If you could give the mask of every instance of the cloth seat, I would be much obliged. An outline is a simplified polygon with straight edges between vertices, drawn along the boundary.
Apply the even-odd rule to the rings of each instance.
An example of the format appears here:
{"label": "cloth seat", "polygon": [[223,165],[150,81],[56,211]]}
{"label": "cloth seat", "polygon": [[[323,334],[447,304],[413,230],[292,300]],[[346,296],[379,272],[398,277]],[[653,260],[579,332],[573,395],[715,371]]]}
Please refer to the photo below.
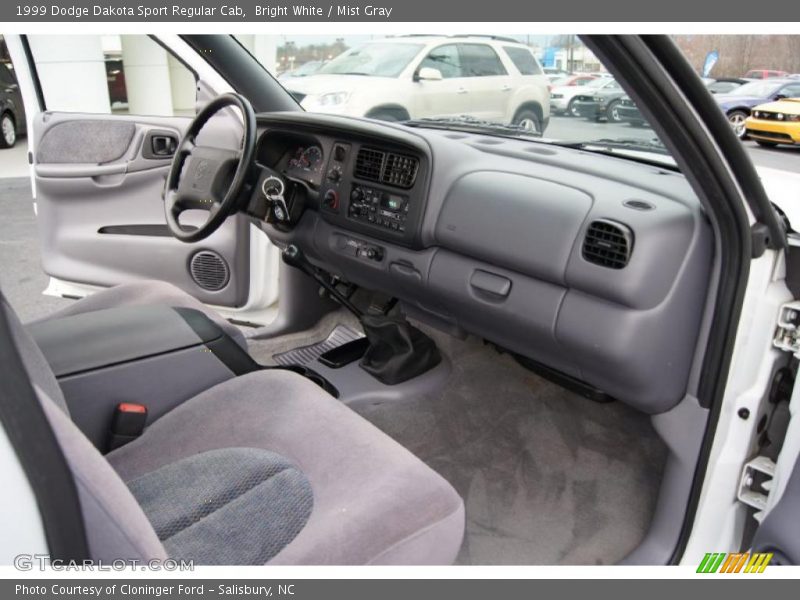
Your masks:
{"label": "cloth seat", "polygon": [[288,371],[275,369],[254,372],[224,382],[192,398],[152,424],[140,438],[103,457],[72,422],[61,391],[40,350],[8,306],[3,302],[20,355],[75,479],[92,559],[98,560],[186,558],[201,564],[446,564],[454,561],[464,534],[464,504],[454,489],[441,477],[404,448],[306,378]]}
{"label": "cloth seat", "polygon": [[105,309],[125,306],[162,305],[177,308],[190,308],[203,312],[242,347],[247,350],[247,341],[241,330],[195,298],[174,285],[166,282],[153,280],[145,280],[119,285],[96,292],[72,303],[56,312],[37,320],[41,321],[70,316]]}
{"label": "cloth seat", "polygon": [[[276,564],[447,564],[454,560],[463,536],[464,522],[463,502],[452,487],[411,453],[308,380],[289,371],[268,370],[242,376],[218,385],[185,403],[154,423],[142,437],[106,456],[121,478],[130,483],[172,464],[219,449],[235,447],[267,450],[283,457],[306,477],[313,493],[313,506],[308,521],[298,535],[270,561]],[[230,535],[248,535],[245,530]]]}

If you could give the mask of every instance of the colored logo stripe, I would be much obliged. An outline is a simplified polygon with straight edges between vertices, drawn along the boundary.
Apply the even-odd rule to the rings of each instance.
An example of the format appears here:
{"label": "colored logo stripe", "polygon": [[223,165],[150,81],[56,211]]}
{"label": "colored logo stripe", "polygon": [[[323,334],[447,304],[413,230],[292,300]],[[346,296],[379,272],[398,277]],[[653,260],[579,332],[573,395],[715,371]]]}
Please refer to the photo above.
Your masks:
{"label": "colored logo stripe", "polygon": [[698,573],[763,573],[773,556],[773,553],[755,553],[751,555],[750,553],[706,553],[696,571]]}

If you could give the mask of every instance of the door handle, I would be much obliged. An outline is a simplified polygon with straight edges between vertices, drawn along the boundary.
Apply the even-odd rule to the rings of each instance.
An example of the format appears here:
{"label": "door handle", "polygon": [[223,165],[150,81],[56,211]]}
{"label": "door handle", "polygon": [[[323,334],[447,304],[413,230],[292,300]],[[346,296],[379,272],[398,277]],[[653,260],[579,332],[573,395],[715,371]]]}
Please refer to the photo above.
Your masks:
{"label": "door handle", "polygon": [[151,147],[153,155],[159,157],[167,157],[172,156],[177,148],[177,140],[175,137],[167,135],[153,135],[151,138]]}
{"label": "door handle", "polygon": [[512,90],[511,86],[507,85],[503,85],[505,86],[502,86],[501,91],[506,92],[510,91]]}
{"label": "door handle", "polygon": [[468,91],[466,88],[462,87],[461,87],[459,88],[458,88],[456,93],[459,94],[464,94],[468,93]]}

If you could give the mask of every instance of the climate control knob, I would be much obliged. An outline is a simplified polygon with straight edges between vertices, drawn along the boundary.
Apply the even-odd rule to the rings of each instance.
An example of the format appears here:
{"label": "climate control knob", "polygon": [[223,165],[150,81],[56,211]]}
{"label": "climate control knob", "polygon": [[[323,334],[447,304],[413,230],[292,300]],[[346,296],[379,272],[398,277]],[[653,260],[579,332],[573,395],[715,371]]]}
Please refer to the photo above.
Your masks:
{"label": "climate control knob", "polygon": [[352,191],[351,192],[350,198],[352,202],[359,202],[363,199],[364,195],[362,191],[359,187],[354,187]]}

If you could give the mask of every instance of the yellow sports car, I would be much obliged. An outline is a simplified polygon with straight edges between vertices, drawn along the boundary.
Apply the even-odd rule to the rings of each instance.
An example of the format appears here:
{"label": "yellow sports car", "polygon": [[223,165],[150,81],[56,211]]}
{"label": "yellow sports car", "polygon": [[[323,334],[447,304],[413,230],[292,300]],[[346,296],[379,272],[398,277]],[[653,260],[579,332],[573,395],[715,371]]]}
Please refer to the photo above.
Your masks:
{"label": "yellow sports car", "polygon": [[800,98],[785,98],[777,101],[759,105],[753,108],[751,115],[745,122],[746,134],[762,146],[774,146],[778,144],[800,144]]}

